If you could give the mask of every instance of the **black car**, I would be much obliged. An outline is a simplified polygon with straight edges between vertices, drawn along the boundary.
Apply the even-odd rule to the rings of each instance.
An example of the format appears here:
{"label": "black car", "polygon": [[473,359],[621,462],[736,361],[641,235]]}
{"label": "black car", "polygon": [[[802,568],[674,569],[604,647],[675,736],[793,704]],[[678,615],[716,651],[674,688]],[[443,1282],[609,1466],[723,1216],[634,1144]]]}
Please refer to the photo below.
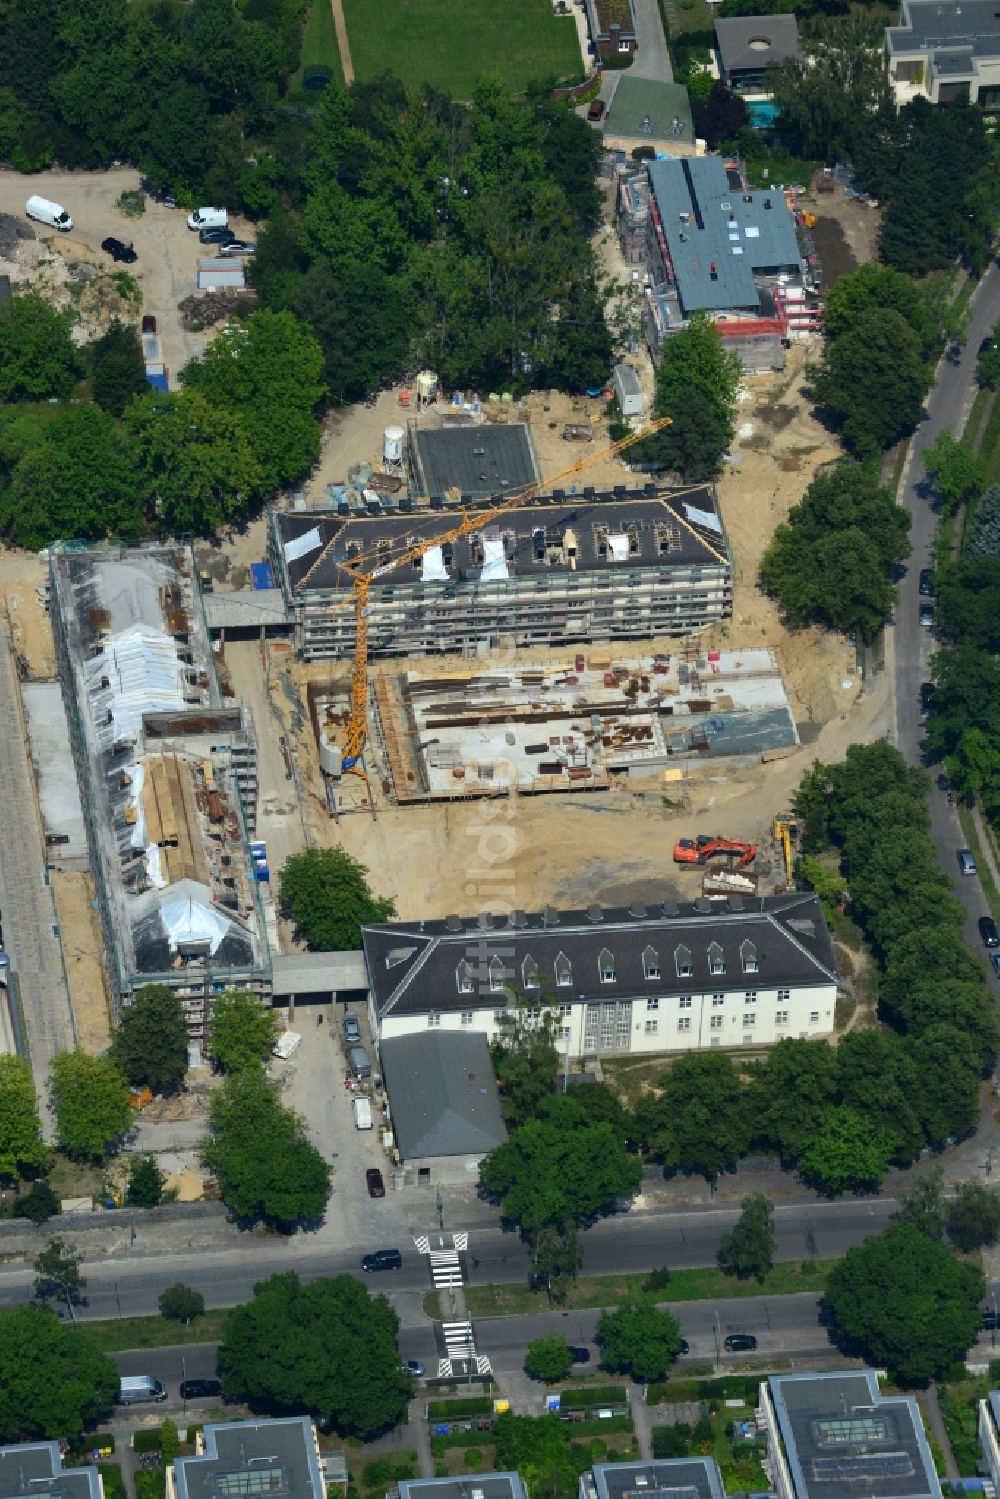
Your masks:
{"label": "black car", "polygon": [[381,1171],[377,1168],[368,1168],[365,1173],[368,1192],[370,1198],[385,1198],[385,1186]]}
{"label": "black car", "polygon": [[363,1256],[362,1263],[362,1269],[367,1273],[389,1270],[398,1270],[402,1268],[402,1257],[399,1249],[384,1249]]}
{"label": "black car", "polygon": [[678,1352],[679,1356],[684,1356],[689,1354],[690,1350],[690,1346],[687,1340],[682,1338],[680,1344]]}
{"label": "black car", "polygon": [[980,917],[977,924],[979,932],[985,947],[989,949],[1000,948],[1000,933],[994,920],[989,917]]}
{"label": "black car", "polygon": [[1000,1329],[1000,1314],[997,1310],[991,1309],[983,1312],[981,1324],[983,1330],[996,1330]]}
{"label": "black car", "polygon": [[753,1351],[757,1349],[758,1343],[754,1335],[736,1333],[727,1336],[724,1343],[725,1349],[730,1352],[747,1351]]}
{"label": "black car", "polygon": [[919,609],[919,623],[921,627],[931,629],[934,625],[934,607],[932,603],[925,602],[920,604]]}
{"label": "black car", "polygon": [[127,244],[114,237],[108,237],[102,241],[101,247],[104,252],[108,254],[117,262],[128,264],[135,263],[138,258],[137,253],[131,243]]}
{"label": "black car", "polygon": [[932,568],[924,568],[920,570],[919,579],[919,595],[933,597],[935,592]]}
{"label": "black car", "polygon": [[180,1386],[180,1395],[183,1400],[189,1400],[213,1398],[222,1398],[222,1386],[220,1380],[213,1378],[196,1378],[183,1381]]}
{"label": "black car", "polygon": [[226,244],[237,239],[234,231],[225,227],[207,227],[199,230],[199,241],[203,244]]}
{"label": "black car", "polygon": [[568,1350],[571,1356],[573,1364],[585,1364],[590,1362],[590,1353],[589,1349],[583,1346],[576,1346],[570,1345]]}
{"label": "black car", "polygon": [[925,716],[929,714],[932,708],[935,691],[935,685],[931,682],[922,682],[920,689],[920,704],[922,716]]}

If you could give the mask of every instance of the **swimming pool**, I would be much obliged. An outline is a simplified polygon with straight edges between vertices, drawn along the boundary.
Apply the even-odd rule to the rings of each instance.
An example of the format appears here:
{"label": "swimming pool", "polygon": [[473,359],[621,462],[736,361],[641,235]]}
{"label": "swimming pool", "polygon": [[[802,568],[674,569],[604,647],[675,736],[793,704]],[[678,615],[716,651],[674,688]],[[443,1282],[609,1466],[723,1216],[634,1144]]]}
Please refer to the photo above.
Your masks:
{"label": "swimming pool", "polygon": [[774,102],[769,100],[756,100],[754,101],[747,101],[746,106],[749,122],[754,129],[766,129],[771,127],[780,111]]}

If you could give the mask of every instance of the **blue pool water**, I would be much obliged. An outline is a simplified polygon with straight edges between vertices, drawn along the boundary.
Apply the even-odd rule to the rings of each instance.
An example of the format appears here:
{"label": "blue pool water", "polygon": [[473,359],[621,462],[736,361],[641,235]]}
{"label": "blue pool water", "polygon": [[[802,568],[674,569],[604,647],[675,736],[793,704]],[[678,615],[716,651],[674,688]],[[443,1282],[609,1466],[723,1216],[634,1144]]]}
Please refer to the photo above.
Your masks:
{"label": "blue pool water", "polygon": [[760,100],[756,101],[748,101],[746,105],[749,122],[755,129],[766,129],[771,127],[779,112],[778,108],[771,100]]}

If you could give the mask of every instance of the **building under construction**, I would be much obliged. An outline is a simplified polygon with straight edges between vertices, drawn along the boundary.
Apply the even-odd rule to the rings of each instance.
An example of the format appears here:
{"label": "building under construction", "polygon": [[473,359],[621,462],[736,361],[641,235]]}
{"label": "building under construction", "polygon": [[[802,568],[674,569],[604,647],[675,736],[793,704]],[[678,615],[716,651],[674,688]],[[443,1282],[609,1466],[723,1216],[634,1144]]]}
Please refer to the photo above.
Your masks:
{"label": "building under construction", "polygon": [[251,806],[256,801],[256,756],[252,727],[237,708],[223,704],[201,606],[193,555],[187,547],[56,549],[50,560],[50,609],[116,1017],[142,985],[167,984],[184,1003],[193,1039],[202,1036],[213,998],[231,987],[269,994],[270,966],[259,893],[247,848],[244,797]]}
{"label": "building under construction", "polygon": [[[276,573],[295,624],[297,647],[305,659],[350,659],[354,654],[353,559],[361,559],[375,578],[368,596],[369,653],[376,658],[458,653],[480,655],[503,646],[524,647],[688,635],[732,613],[732,559],[713,489],[707,486],[677,491],[651,482],[641,487],[542,495],[454,541],[434,542],[456,527],[455,509],[421,507],[362,515],[328,511],[272,511],[271,538]],[[392,558],[412,546],[424,549],[405,569],[392,569]]]}

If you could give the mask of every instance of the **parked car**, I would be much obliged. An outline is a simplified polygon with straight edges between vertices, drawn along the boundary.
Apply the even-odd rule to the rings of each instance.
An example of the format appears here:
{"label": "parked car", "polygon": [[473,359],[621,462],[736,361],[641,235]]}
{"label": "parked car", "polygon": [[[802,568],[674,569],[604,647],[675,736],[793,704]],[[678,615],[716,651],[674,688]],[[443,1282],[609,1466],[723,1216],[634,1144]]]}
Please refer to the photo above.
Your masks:
{"label": "parked car", "polygon": [[127,244],[115,237],[111,236],[104,239],[101,244],[102,250],[109,255],[117,262],[128,264],[135,263],[138,258],[137,253],[131,243]]}
{"label": "parked car", "polygon": [[199,241],[203,244],[226,244],[236,237],[232,230],[224,227],[211,227],[199,230]]}
{"label": "parked car", "polygon": [[345,1039],[348,1043],[356,1043],[360,1041],[360,1029],[357,1017],[352,1011],[345,1011],[342,1022]]}
{"label": "parked car", "polygon": [[365,1176],[369,1197],[374,1199],[385,1197],[385,1187],[383,1178],[380,1169],[372,1167],[366,1170]]}
{"label": "parked car", "polygon": [[978,929],[985,947],[989,949],[1000,948],[1000,933],[994,920],[990,917],[985,916],[978,919]]}
{"label": "parked car", "polygon": [[222,1398],[222,1385],[220,1380],[213,1378],[195,1378],[182,1381],[180,1388],[180,1395],[183,1400]]}
{"label": "parked car", "polygon": [[402,1257],[399,1249],[383,1249],[363,1256],[362,1263],[363,1270],[369,1273],[387,1270],[398,1270],[402,1268]]}
{"label": "parked car", "polygon": [[932,628],[934,621],[934,608],[932,603],[922,602],[919,608],[919,623],[921,627],[928,628]]}
{"label": "parked car", "polygon": [[990,955],[990,962],[994,972],[997,977],[1000,978],[1000,952],[992,952]]}
{"label": "parked car", "polygon": [[605,110],[605,101],[599,98],[593,100],[590,104],[587,111],[587,120],[594,122],[599,122],[603,117]]}
{"label": "parked car", "polygon": [[919,579],[919,594],[923,596],[934,596],[935,592],[933,576],[933,570],[929,568],[924,568],[920,570]]}
{"label": "parked car", "polygon": [[935,685],[931,682],[922,682],[920,689],[920,707],[922,716],[927,716],[931,710],[935,691]]}
{"label": "parked car", "polygon": [[590,1353],[589,1349],[583,1346],[577,1346],[569,1345],[569,1351],[573,1364],[585,1364],[590,1362]]}
{"label": "parked car", "polygon": [[420,1378],[424,1376],[425,1372],[425,1367],[421,1362],[414,1360],[404,1360],[404,1366],[409,1374],[416,1378]]}
{"label": "parked car", "polygon": [[726,1350],[730,1352],[745,1351],[753,1351],[757,1349],[758,1342],[755,1336],[747,1334],[737,1334],[728,1335],[725,1339],[724,1344]]}
{"label": "parked car", "polygon": [[961,874],[964,876],[975,876],[977,873],[977,868],[975,860],[971,852],[968,848],[964,848],[957,851],[957,858]]}
{"label": "parked car", "polygon": [[142,316],[141,329],[142,334],[148,334],[155,335],[157,331],[157,327],[156,316],[149,314]]}
{"label": "parked car", "polygon": [[690,1346],[687,1340],[682,1339],[680,1340],[679,1355],[682,1356],[688,1355],[690,1351]]}
{"label": "parked car", "polygon": [[254,254],[256,247],[254,243],[234,238],[225,243],[224,248],[220,248],[218,254],[249,256]]}

